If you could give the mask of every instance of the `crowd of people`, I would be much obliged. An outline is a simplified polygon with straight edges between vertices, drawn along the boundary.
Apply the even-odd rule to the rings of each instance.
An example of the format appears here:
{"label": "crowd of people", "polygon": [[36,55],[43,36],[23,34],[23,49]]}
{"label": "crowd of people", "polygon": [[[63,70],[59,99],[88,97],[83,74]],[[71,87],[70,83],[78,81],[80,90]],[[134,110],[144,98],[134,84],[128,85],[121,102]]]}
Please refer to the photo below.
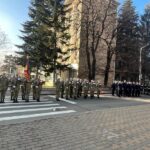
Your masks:
{"label": "crowd of people", "polygon": [[42,86],[44,82],[40,80],[40,77],[30,80],[25,79],[27,78],[22,78],[18,76],[15,77],[15,76],[11,78],[9,78],[4,74],[0,76],[0,103],[4,103],[5,101],[5,97],[8,87],[10,87],[11,95],[11,96],[10,100],[14,102],[12,103],[18,103],[18,98],[20,90],[21,92],[22,100],[25,100],[25,102],[29,102],[29,97],[31,90],[32,87],[33,95],[33,100],[40,101],[40,95],[42,88]]}
{"label": "crowd of people", "polygon": [[112,94],[113,96],[116,95],[120,97],[122,96],[133,97],[139,97],[140,95],[141,90],[141,86],[139,82],[126,82],[126,80],[122,81],[124,82],[120,81],[114,81],[112,85]]}
{"label": "crowd of people", "polygon": [[56,100],[58,101],[61,99],[59,98],[64,98],[68,100],[69,99],[73,98],[74,99],[80,98],[82,96],[86,99],[88,96],[88,92],[90,95],[90,97],[91,99],[95,97],[95,93],[97,94],[97,98],[100,98],[101,89],[101,85],[100,81],[96,81],[92,80],[90,83],[88,80],[84,79],[84,80],[76,78],[72,79],[71,77],[71,79],[63,80],[57,79],[56,84]]}

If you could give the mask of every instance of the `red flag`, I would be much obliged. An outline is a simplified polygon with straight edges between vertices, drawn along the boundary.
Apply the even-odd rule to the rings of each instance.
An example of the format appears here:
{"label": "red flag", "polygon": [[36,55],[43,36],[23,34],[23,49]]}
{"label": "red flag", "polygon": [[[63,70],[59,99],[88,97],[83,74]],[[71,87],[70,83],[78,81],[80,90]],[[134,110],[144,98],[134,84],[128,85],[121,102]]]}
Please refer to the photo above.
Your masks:
{"label": "red flag", "polygon": [[25,69],[24,70],[24,75],[27,80],[30,80],[30,76],[29,65],[29,57],[27,56]]}

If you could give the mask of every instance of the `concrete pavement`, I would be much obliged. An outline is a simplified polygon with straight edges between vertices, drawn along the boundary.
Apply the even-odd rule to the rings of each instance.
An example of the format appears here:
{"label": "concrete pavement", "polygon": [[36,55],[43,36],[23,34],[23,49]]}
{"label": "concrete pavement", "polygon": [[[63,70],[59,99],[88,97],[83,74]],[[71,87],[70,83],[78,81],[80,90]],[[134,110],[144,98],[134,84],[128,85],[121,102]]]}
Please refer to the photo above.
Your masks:
{"label": "concrete pavement", "polygon": [[[13,124],[4,125],[0,125],[0,150],[150,150],[150,102],[142,102],[142,100],[150,101],[149,97],[141,97],[140,100],[122,98],[112,97],[108,95],[99,100],[97,99],[86,99],[88,100],[81,99],[76,101],[75,100],[76,104],[72,104],[62,101],[58,104],[63,105],[69,109],[77,111],[74,113],[69,113],[71,114],[49,116],[48,118],[42,119],[33,119],[26,122],[19,123],[13,122]],[[53,99],[50,99],[51,102]]]}

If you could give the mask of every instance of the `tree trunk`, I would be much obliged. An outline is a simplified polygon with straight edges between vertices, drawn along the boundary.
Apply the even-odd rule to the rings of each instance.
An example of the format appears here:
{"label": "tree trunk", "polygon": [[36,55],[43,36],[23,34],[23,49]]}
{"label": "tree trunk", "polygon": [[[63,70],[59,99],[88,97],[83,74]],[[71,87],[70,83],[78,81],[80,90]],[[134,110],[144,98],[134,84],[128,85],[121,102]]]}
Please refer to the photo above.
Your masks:
{"label": "tree trunk", "polygon": [[95,80],[96,70],[96,60],[95,53],[93,57],[92,68],[92,80]]}
{"label": "tree trunk", "polygon": [[108,56],[111,54],[108,53],[106,65],[105,70],[104,83],[105,86],[107,86],[108,82],[109,74],[111,61],[112,60],[112,56]]}

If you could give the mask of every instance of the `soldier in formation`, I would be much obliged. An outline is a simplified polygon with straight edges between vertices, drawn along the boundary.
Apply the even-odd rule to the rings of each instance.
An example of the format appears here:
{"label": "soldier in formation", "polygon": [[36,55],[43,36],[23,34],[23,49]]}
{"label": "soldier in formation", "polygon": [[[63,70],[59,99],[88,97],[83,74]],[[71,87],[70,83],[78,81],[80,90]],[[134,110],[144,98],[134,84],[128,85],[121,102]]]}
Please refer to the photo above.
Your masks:
{"label": "soldier in formation", "polygon": [[93,80],[90,82],[87,80],[86,79],[84,80],[76,78],[72,79],[71,77],[71,79],[67,79],[64,81],[65,80],[61,80],[59,79],[61,78],[57,79],[56,84],[56,100],[60,100],[60,96],[62,99],[63,97],[68,100],[72,98],[75,99],[81,98],[82,94],[85,99],[88,97],[89,94],[91,99],[95,97],[95,94],[97,94],[97,98],[100,98],[101,89],[101,85],[100,81],[95,81]]}
{"label": "soldier in formation", "polygon": [[40,80],[40,75],[38,78],[34,80],[32,84],[33,92],[33,100],[37,100],[35,101],[40,102],[40,97],[42,89],[42,84],[43,86],[44,82]]}
{"label": "soldier in formation", "polygon": [[21,82],[21,78],[17,76],[18,77],[13,77],[11,81],[11,100],[13,100],[13,103],[18,103],[18,97],[20,89]]}
{"label": "soldier in formation", "polygon": [[4,74],[0,76],[0,103],[4,103],[5,98],[5,94],[6,94],[9,82],[9,81],[5,74]]}
{"label": "soldier in formation", "polygon": [[40,97],[42,89],[42,86],[44,82],[40,80],[40,77],[31,81],[32,80],[27,80],[26,78],[22,78],[18,76],[15,76],[9,79],[8,78],[5,74],[1,75],[0,76],[0,103],[4,103],[6,93],[9,86],[10,86],[10,98],[11,96],[10,100],[14,102],[12,103],[18,103],[18,98],[20,90],[21,92],[22,100],[25,100],[25,102],[29,102],[29,97],[31,90],[31,86],[33,89],[33,99],[38,101],[38,102],[40,101]]}
{"label": "soldier in formation", "polygon": [[115,93],[118,97],[124,96],[125,97],[139,97],[141,92],[141,86],[139,82],[127,82],[125,79],[122,83],[122,81],[114,81],[112,84],[112,94],[114,97]]}

